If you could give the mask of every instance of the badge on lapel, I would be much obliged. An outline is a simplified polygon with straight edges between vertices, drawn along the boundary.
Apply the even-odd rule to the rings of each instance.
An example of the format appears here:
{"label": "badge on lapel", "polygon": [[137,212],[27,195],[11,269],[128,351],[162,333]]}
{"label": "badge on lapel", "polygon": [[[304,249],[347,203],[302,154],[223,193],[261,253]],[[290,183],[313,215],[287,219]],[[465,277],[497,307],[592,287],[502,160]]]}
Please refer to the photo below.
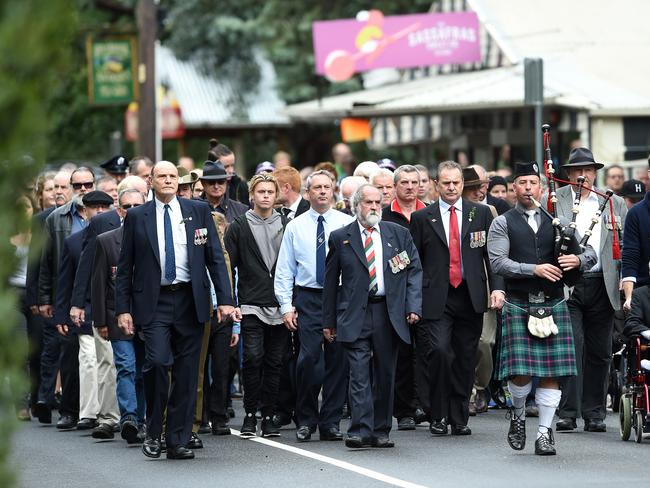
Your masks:
{"label": "badge on lapel", "polygon": [[199,229],[195,229],[194,241],[194,245],[205,245],[207,242],[207,228],[197,228]]}
{"label": "badge on lapel", "polygon": [[485,246],[486,242],[486,231],[478,231],[469,233],[470,241],[470,248],[477,248]]}
{"label": "badge on lapel", "polygon": [[391,272],[394,274],[398,273],[406,268],[411,262],[409,257],[406,251],[403,251],[398,254],[392,257],[389,262],[391,268]]}
{"label": "badge on lapel", "polygon": [[614,230],[614,228],[617,230],[622,230],[622,226],[621,217],[615,215],[614,218],[614,225],[612,225],[611,215],[608,213],[604,215],[606,224],[606,229],[609,230]]}

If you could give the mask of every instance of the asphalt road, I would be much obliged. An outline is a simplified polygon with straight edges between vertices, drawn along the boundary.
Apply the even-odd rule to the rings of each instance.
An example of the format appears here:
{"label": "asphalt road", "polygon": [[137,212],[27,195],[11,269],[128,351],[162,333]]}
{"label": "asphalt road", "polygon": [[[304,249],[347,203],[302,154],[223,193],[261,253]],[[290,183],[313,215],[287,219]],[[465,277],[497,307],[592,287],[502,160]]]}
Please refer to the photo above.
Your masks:
{"label": "asphalt road", "polygon": [[[220,437],[202,435],[205,448],[196,451],[197,459],[190,461],[169,461],[162,457],[155,461],[144,457],[139,446],[128,447],[118,436],[112,441],[94,441],[87,432],[74,431],[60,432],[53,426],[40,426],[36,420],[25,424],[14,440],[14,462],[23,488],[68,488],[203,487],[364,487],[401,486],[408,488],[460,486],[501,487],[550,487],[647,486],[650,479],[647,468],[650,457],[650,437],[640,445],[632,441],[622,442],[618,436],[618,417],[610,413],[607,433],[586,433],[556,434],[557,457],[534,456],[534,436],[537,419],[528,419],[529,443],[524,451],[516,452],[507,447],[505,436],[508,426],[503,410],[493,410],[469,420],[474,435],[467,437],[431,437],[427,423],[410,432],[393,431],[391,437],[397,445],[392,449],[347,450],[341,442],[320,442],[316,433],[309,443],[296,443],[293,429],[284,429],[277,441],[256,441],[240,439],[235,435]],[[242,417],[241,402],[236,400],[237,415],[231,427],[238,430]]]}

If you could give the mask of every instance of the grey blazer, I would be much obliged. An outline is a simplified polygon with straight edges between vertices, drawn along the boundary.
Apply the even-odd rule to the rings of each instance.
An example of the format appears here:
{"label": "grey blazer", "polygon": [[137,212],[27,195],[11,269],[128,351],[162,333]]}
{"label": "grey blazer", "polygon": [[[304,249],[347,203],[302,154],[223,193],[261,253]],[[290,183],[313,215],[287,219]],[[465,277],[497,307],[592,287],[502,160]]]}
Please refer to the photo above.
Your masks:
{"label": "grey blazer", "polygon": [[[619,244],[622,248],[622,235],[627,209],[624,201],[620,196],[612,196],[614,215],[617,222],[612,227],[610,220],[609,204],[601,216],[600,261],[608,296],[614,310],[619,310],[621,306],[619,286],[621,261],[613,259],[612,252],[613,232],[610,228],[615,226],[615,231],[619,232]],[[558,215],[564,217],[570,221],[572,217],[573,200],[573,196],[570,185],[557,189],[557,207]],[[598,195],[599,206],[601,205],[604,199]],[[604,191],[596,188],[599,192],[604,193]]]}

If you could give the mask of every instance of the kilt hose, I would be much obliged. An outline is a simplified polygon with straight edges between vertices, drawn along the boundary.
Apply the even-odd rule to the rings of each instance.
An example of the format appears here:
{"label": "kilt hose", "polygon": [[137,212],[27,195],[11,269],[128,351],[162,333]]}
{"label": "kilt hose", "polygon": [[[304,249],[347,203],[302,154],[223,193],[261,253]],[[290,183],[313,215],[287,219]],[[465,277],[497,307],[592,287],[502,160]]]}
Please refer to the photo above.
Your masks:
{"label": "kilt hose", "polygon": [[497,358],[497,379],[506,380],[514,376],[527,376],[545,378],[554,378],[577,375],[574,342],[569,311],[565,300],[552,300],[547,304],[552,307],[553,317],[559,331],[557,335],[552,335],[546,338],[539,338],[530,334],[528,330],[528,302],[523,300],[508,299],[502,310],[502,327]]}

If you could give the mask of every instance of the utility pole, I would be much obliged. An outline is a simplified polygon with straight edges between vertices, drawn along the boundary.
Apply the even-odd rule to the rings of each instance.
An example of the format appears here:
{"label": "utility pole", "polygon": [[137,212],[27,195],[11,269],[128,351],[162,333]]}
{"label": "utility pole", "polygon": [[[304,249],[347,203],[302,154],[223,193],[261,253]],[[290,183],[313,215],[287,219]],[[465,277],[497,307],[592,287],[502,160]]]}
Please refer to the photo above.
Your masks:
{"label": "utility pole", "polygon": [[138,58],[139,62],[138,73],[139,89],[138,112],[138,131],[137,154],[146,156],[155,161],[157,156],[156,151],[156,130],[157,118],[156,114],[155,45],[157,30],[157,6],[155,0],[139,0],[136,13],[139,36]]}
{"label": "utility pole", "polygon": [[524,104],[534,106],[534,120],[535,160],[539,165],[543,165],[542,130],[541,131],[542,124],[544,95],[543,72],[543,60],[540,58],[524,58],[524,65],[525,91]]}

